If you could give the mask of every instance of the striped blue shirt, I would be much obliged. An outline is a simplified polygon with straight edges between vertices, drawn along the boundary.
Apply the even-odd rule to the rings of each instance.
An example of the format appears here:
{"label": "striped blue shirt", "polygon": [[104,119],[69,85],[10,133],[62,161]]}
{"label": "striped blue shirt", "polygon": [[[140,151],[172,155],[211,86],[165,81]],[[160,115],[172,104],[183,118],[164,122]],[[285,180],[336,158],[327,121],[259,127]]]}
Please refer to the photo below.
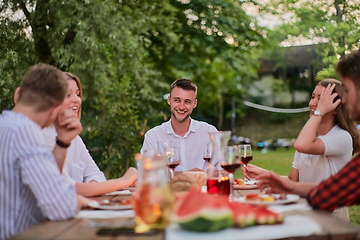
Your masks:
{"label": "striped blue shirt", "polygon": [[55,220],[65,220],[73,217],[76,213],[77,199],[74,185],[68,182],[65,177],[61,175],[51,151],[47,149],[40,127],[26,116],[12,111],[4,111],[0,116],[0,239],[5,239],[13,236],[28,227],[46,219]]}

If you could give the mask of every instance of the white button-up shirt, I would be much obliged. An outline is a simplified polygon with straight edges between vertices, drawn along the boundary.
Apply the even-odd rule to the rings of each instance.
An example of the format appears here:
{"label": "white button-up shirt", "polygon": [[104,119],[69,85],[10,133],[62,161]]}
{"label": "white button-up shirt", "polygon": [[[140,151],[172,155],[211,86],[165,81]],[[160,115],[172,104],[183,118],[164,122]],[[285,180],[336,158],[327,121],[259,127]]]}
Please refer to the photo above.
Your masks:
{"label": "white button-up shirt", "polygon": [[215,127],[205,122],[195,120],[190,118],[190,125],[188,130],[184,136],[180,136],[175,133],[172,127],[170,120],[160,125],[153,128],[146,132],[143,144],[141,151],[142,154],[149,150],[157,150],[157,141],[171,141],[175,143],[175,147],[179,150],[180,154],[181,164],[174,171],[187,171],[194,168],[198,168],[204,170],[206,170],[209,164],[203,159],[206,147],[210,143],[209,133],[218,131]]}

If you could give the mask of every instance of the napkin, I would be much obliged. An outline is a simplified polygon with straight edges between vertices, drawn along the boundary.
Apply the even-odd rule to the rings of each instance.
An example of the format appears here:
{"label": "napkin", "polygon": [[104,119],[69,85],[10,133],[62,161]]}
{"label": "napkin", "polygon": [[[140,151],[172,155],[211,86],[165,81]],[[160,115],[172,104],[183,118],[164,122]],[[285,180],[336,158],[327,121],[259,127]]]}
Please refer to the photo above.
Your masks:
{"label": "napkin", "polygon": [[228,228],[220,231],[203,233],[195,232],[184,230],[177,224],[173,224],[168,227],[166,233],[166,240],[182,240],[184,239],[189,240],[207,239],[205,240],[217,240],[221,239],[232,240],[256,240],[279,239],[298,236],[307,236],[315,234],[319,234],[322,232],[321,228],[318,223],[308,217],[299,215],[292,215],[290,216],[286,216],[283,224],[271,225],[261,225],[245,228],[244,229]]}
{"label": "napkin", "polygon": [[275,205],[269,206],[269,209],[275,212],[279,213],[288,212],[286,211],[301,210],[309,210],[313,209],[309,206],[310,205],[304,204],[299,203],[299,204],[280,205]]}
{"label": "napkin", "polygon": [[130,218],[135,216],[134,211],[132,210],[115,211],[109,210],[82,210],[74,217],[77,218]]}
{"label": "napkin", "polygon": [[121,191],[116,191],[105,194],[107,195],[131,195],[132,193],[131,191],[127,190],[119,190]]}

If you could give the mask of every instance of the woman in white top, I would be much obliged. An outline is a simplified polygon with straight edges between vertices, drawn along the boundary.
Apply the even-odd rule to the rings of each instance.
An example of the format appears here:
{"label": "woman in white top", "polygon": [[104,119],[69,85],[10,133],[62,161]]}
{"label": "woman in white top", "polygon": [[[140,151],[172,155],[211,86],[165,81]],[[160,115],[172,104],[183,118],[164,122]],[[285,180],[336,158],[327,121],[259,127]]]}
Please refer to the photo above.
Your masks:
{"label": "woman in white top", "polygon": [[[333,175],[349,162],[354,152],[358,152],[359,148],[359,134],[355,122],[350,120],[349,115],[344,105],[340,104],[335,110],[324,115],[316,109],[323,101],[331,101],[335,104],[336,101],[340,101],[343,93],[342,83],[334,79],[326,79],[319,82],[313,91],[311,99],[309,103],[310,115],[309,119],[299,134],[294,146],[296,150],[291,170],[288,176],[290,180],[301,182],[308,182],[319,183],[323,180]],[[268,171],[248,163],[247,167],[243,167],[243,174],[247,177],[255,177],[259,174]],[[339,95],[340,99],[321,99],[322,91],[330,84],[336,84],[334,91]],[[336,215],[346,220],[350,220],[347,208],[342,208],[334,211]]]}
{"label": "woman in white top", "polygon": [[[102,182],[106,181],[105,174],[101,171],[92,158],[81,137],[77,135],[71,142],[70,146],[68,147],[66,155],[66,159],[61,173],[68,175],[75,182],[92,182],[90,181]],[[54,140],[57,134],[54,127],[49,127],[42,130],[46,138],[49,145],[49,148],[53,149],[55,145]]]}
{"label": "woman in white top", "polygon": [[[114,191],[126,187],[133,185],[137,179],[137,169],[130,167],[122,178],[107,180],[92,158],[80,136],[78,136],[72,140],[70,145],[67,150],[65,162],[62,171],[62,173],[69,176],[76,186],[77,193],[87,197],[99,195]],[[80,81],[78,77],[70,73],[65,73],[68,77],[68,93],[67,98],[71,98],[71,102],[69,108],[73,110],[80,119],[81,111],[82,90]],[[56,133],[54,126],[43,130],[44,135],[48,140],[49,148],[54,149]]]}

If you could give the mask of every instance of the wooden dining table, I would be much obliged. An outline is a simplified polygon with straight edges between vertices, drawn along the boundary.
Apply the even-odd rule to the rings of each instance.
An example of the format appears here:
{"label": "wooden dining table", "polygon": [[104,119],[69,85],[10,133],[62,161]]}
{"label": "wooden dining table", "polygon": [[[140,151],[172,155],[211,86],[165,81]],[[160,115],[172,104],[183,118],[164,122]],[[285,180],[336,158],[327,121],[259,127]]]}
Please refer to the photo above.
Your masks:
{"label": "wooden dining table", "polygon": [[[135,226],[135,222],[133,218],[127,218],[125,218],[94,219],[80,218],[75,218],[65,221],[44,221],[32,226],[13,237],[12,240],[34,239],[41,240],[79,239],[110,240],[124,239],[125,240],[157,240],[161,239],[172,240],[170,239],[166,239],[166,230],[158,231],[154,233],[146,235],[120,234],[122,235],[99,235],[99,230],[106,228],[110,228],[116,225],[121,225],[125,223],[129,226]],[[291,210],[284,213],[285,216],[296,215],[306,216],[316,222],[321,228],[321,233],[308,236],[294,236],[281,239],[296,240],[294,239],[321,240],[327,240],[360,239],[360,230],[359,226],[347,222],[340,219],[325,211],[315,210]],[[257,189],[253,190],[234,190],[234,196],[239,197],[244,196],[249,193],[258,193]],[[94,197],[92,199],[100,202],[115,197],[113,196],[106,195],[102,196]],[[308,204],[305,199],[299,198],[296,203]],[[202,239],[201,234],[200,234],[198,239]]]}

